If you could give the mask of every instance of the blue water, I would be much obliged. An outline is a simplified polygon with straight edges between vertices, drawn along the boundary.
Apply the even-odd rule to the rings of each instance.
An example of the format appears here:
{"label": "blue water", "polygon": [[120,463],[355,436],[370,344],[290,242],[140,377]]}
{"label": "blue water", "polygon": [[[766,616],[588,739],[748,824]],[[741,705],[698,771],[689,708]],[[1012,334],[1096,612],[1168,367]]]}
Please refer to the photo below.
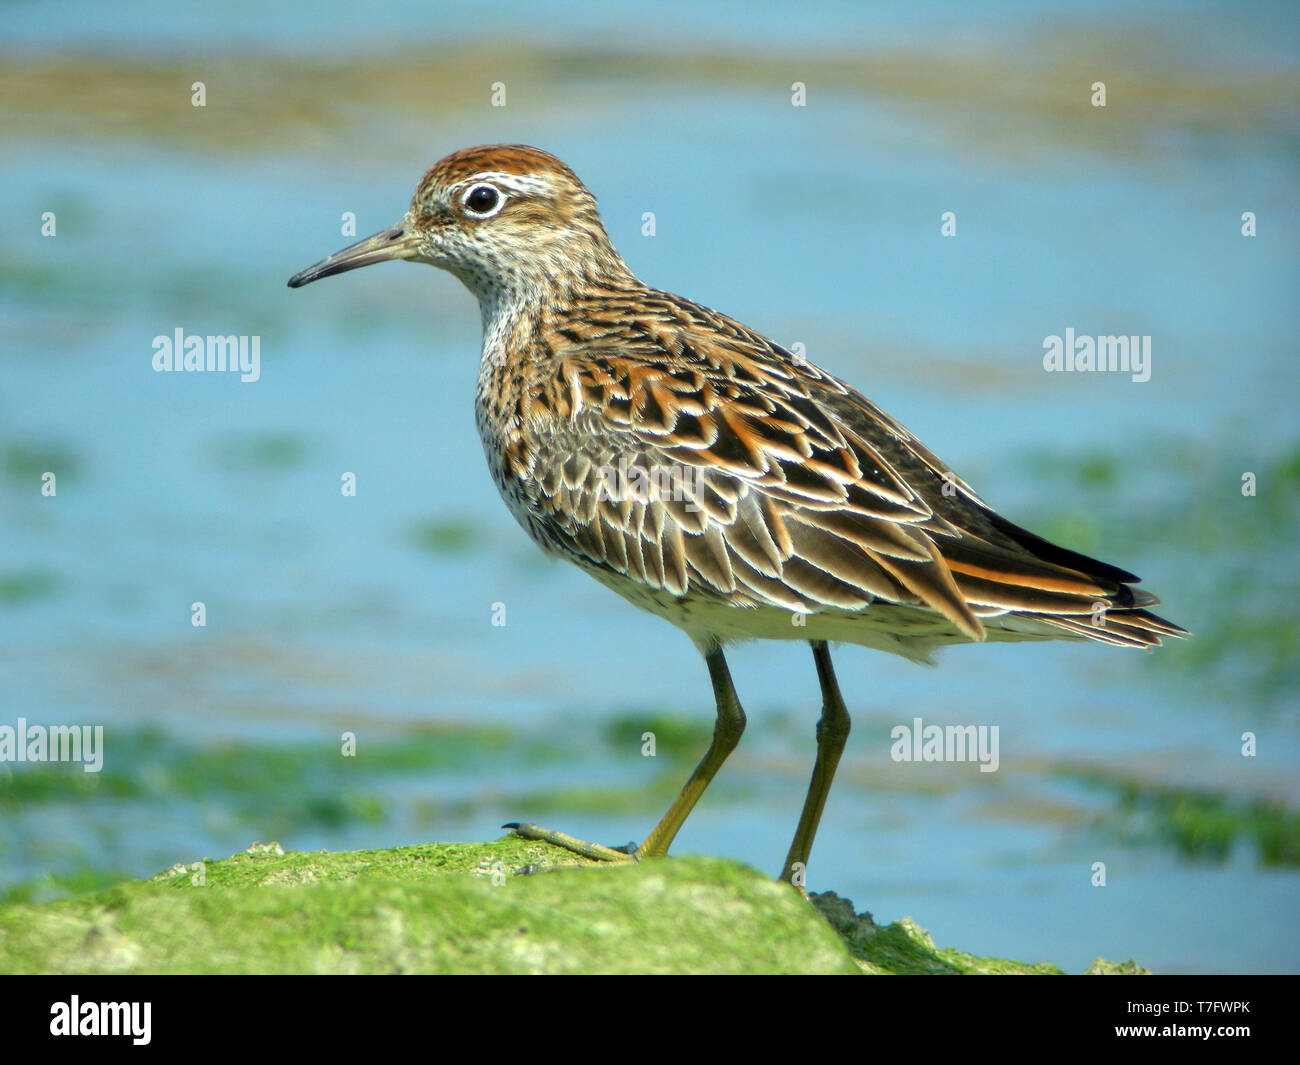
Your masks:
{"label": "blue water", "polygon": [[[610,712],[665,708],[711,715],[706,673],[688,640],[567,567],[543,561],[506,514],[485,471],[472,416],[479,319],[471,298],[446,274],[392,264],[290,292],[287,276],[343,245],[339,213],[355,211],[359,236],[397,220],[423,168],[463,143],[524,140],[557,152],[596,193],[613,240],[643,279],[728,312],[851,381],[900,419],[1011,517],[1069,507],[1026,471],[1025,452],[1116,452],[1127,461],[1118,494],[1133,510],[1184,491],[1236,493],[1235,486],[1178,483],[1145,446],[1159,438],[1252,470],[1296,439],[1296,9],[1262,4],[1248,20],[1235,7],[1143,4],[801,5],[800,11],[679,3],[655,18],[612,6],[465,5],[281,6],[252,24],[247,6],[136,4],[5,7],[1,56],[39,62],[64,53],[181,66],[181,100],[209,57],[256,52],[281,65],[464,45],[484,49],[483,85],[498,77],[490,58],[496,28],[541,50],[585,45],[661,54],[683,32],[697,49],[801,60],[767,87],[700,76],[674,84],[556,74],[537,100],[518,87],[511,108],[455,107],[411,139],[410,122],[353,99],[350,123],[247,144],[171,139],[130,111],[108,138],[61,110],[33,125],[36,100],[10,100],[1,114],[4,284],[0,289],[0,443],[58,444],[81,460],[51,500],[14,476],[1,483],[0,569],[54,575],[54,593],[0,606],[0,724],[13,720],[162,726],[184,737],[274,742],[438,720],[516,723],[572,747],[584,773],[611,785],[649,778],[590,739]],[[1269,701],[1181,682],[1150,657],[1097,646],[955,648],[935,671],[848,647],[836,662],[857,726],[814,855],[811,888],[832,888],[886,921],[910,914],[942,945],[1082,969],[1094,956],[1136,957],[1155,971],[1295,971],[1300,965],[1295,870],[1264,870],[1247,855],[1212,867],[1089,832],[1080,820],[1098,802],[1043,773],[1064,758],[1172,783],[1300,800],[1295,691]],[[1122,32],[1127,25],[1181,78],[1278,79],[1281,120],[1239,110],[1213,124],[1151,121],[1133,151],[1082,136],[1071,123],[1133,120],[1126,98],[1017,135],[1018,111],[983,116],[1001,141],[968,127],[959,99],[922,102],[899,89],[819,88],[816,55],[890,51],[913,57],[1022,56],[1044,32]],[[760,738],[725,770],[754,795],[701,804],[676,846],[779,869],[811,763],[817,691],[809,654],[795,644],[737,648],[731,668]],[[175,818],[136,810],[97,851],[73,809],[20,811],[2,839],[0,881],[27,879],[59,863],[39,842],[52,838],[137,876],[210,851],[244,828],[198,803],[188,834]],[[427,781],[427,793],[478,796],[476,812],[427,824],[354,826],[280,841],[287,847],[382,846],[428,838],[484,839],[529,811],[491,806],[502,784],[486,771]],[[1127,541],[1101,517],[1100,553],[1143,576],[1182,625],[1204,629],[1216,607],[1185,574],[1240,562]],[[1001,771],[890,763],[888,729],[914,717],[1001,725]],[[1152,335],[1152,380],[1043,373],[1042,338],[1065,331]],[[175,330],[261,336],[261,380],[153,373],[151,340]],[[557,828],[610,843],[643,835],[655,817],[568,815]],[[412,529],[438,517],[475,529],[469,553],[436,554],[413,546]],[[265,436],[291,439],[300,456],[281,468],[243,458]],[[807,722],[796,746],[762,740],[761,722],[791,712]],[[1267,737],[1247,768],[1237,750],[1245,729]],[[529,787],[565,784],[564,769],[531,771]],[[810,84],[810,107],[788,105],[792,80]],[[39,236],[42,211],[59,213],[59,236]],[[958,236],[939,237],[940,212],[957,212]],[[1096,860],[1111,868],[1108,888],[1088,886]],[[1239,235],[1243,210],[1257,212],[1259,236]],[[342,472],[357,473],[357,497],[339,495]],[[189,625],[193,601],[207,604],[207,628]],[[656,236],[641,236],[642,212],[656,212]]]}

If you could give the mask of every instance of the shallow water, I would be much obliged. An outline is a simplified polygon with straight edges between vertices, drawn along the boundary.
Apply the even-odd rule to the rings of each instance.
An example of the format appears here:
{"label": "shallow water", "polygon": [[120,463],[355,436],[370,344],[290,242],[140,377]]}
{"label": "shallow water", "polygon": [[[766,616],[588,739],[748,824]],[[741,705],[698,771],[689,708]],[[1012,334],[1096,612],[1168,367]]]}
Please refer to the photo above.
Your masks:
{"label": "shallow water", "polygon": [[[640,757],[638,723],[661,711],[709,730],[708,679],[689,641],[569,568],[543,560],[510,519],[485,472],[471,410],[479,336],[473,300],[448,276],[393,264],[290,292],[287,276],[346,243],[338,216],[355,211],[359,236],[399,218],[422,169],[456,146],[504,139],[539,144],[569,161],[597,195],[614,241],[643,279],[728,312],[848,379],[898,417],[1013,519],[1140,573],[1196,639],[1149,655],[1079,645],[953,648],[933,671],[850,647],[835,658],[856,728],[815,852],[810,880],[889,921],[909,913],[943,945],[1081,969],[1095,956],[1134,957],[1157,972],[1299,969],[1294,535],[1300,492],[1295,406],[1297,101],[1295,12],[1281,4],[1249,22],[1212,6],[1172,27],[1159,5],[1106,5],[1090,14],[1011,3],[923,20],[913,5],[828,5],[796,20],[772,12],[737,28],[729,5],[681,5],[655,21],[615,10],[557,11],[540,26],[532,4],[506,5],[507,39],[487,35],[468,8],[427,26],[424,5],[394,4],[378,20],[339,3],[311,21],[287,12],[251,31],[236,10],[181,14],[148,3],[4,9],[0,280],[0,691],[0,720],[104,724],[109,741],[103,782],[0,780],[0,884],[107,869],[135,876],[274,836],[297,850],[493,837],[503,820],[532,819],[611,844],[645,834],[690,763]],[[779,869],[811,766],[818,689],[805,647],[742,646],[729,657],[752,731],[676,845]],[[1125,797],[1164,789],[1216,795],[1231,809],[1270,798],[1288,858],[1271,861],[1244,828],[1218,853],[1197,845],[1208,827],[1136,822]],[[891,762],[889,731],[912,720],[999,725],[1001,769]],[[261,379],[153,373],[152,338],[175,331],[261,336]],[[1043,372],[1043,337],[1065,331],[1151,335],[1152,379]],[[337,759],[340,732],[358,734],[356,767]],[[1108,78],[1108,108],[1087,107],[1087,84]],[[208,107],[189,107],[189,84],[207,78]],[[404,767],[391,751],[409,743],[430,754]],[[506,80],[509,106],[488,107],[488,86]],[[43,471],[59,471],[57,497],[38,494]],[[809,107],[790,107],[793,80],[809,85]],[[957,237],[938,236],[943,210],[957,212]],[[58,237],[39,236],[41,212],[56,212]],[[1259,218],[1258,237],[1239,235],[1244,210]],[[340,496],[342,472],[357,473],[357,497]],[[1240,756],[1245,731],[1260,737],[1256,758]],[[190,626],[192,602],[206,603],[207,627]],[[1258,474],[1258,495],[1241,496],[1242,472]],[[1090,886],[1095,861],[1107,863],[1108,887]]]}

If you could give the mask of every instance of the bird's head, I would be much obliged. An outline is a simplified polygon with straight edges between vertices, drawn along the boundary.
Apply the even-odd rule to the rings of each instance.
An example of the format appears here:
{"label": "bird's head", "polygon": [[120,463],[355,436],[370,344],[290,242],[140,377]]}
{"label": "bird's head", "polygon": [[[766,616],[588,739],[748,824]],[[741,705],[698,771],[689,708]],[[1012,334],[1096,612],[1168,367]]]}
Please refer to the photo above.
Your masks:
{"label": "bird's head", "polygon": [[482,300],[499,297],[502,292],[533,288],[540,291],[569,280],[577,282],[627,270],[602,225],[594,198],[570,168],[554,156],[535,148],[517,145],[491,145],[460,150],[439,161],[420,179],[406,215],[395,225],[342,250],[293,276],[288,285],[295,288],[328,276],[382,261],[405,260],[428,263],[456,274]]}

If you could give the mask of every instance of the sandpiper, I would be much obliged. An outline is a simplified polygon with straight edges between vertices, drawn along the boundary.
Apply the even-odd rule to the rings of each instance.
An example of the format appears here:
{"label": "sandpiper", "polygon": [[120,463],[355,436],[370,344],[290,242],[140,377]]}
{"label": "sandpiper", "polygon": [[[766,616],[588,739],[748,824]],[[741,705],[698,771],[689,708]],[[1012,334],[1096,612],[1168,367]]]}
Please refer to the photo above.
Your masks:
{"label": "sandpiper", "polygon": [[455,274],[478,298],[484,328],[475,415],[491,472],[513,516],[543,549],[568,559],[637,606],[669,620],[687,633],[705,658],[717,707],[712,742],[676,800],[642,844],[626,850],[606,848],[525,823],[506,826],[597,859],[624,861],[665,854],[688,815],[741,736],[746,720],[723,653],[726,645],[746,638],[809,641],[822,693],[815,769],[781,877],[799,886],[851,723],[831,664],[830,642],[855,643],[926,662],[938,646],[966,642],[1081,639],[1145,649],[1186,631],[1144,609],[1159,602],[1127,571],[1052,544],[1000,516],[905,428],[849,385],[723,314],[641,283],[614,248],[599,217],[595,199],[570,168],[549,153],[525,145],[492,145],[459,150],[438,162],[420,180],[406,215],[394,225],[294,275],[291,288],[379,261],[406,260],[434,265]]}

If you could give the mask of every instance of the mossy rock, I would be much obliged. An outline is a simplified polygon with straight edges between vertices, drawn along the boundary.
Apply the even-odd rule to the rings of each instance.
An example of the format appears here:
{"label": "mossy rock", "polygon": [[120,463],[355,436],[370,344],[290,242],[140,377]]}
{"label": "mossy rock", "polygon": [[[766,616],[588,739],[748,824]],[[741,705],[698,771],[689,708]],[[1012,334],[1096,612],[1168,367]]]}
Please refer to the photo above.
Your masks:
{"label": "mossy rock", "polygon": [[229,859],[177,866],[144,882],[127,882],[87,896],[37,904],[17,903],[0,908],[0,973],[1059,973],[1054,967],[978,958],[937,948],[910,920],[881,928],[835,895],[814,896],[814,905],[753,869],[730,861],[685,857],[633,865],[599,866],[542,843],[509,838],[487,844],[436,844],[349,853],[286,853],[276,844],[257,845]]}

